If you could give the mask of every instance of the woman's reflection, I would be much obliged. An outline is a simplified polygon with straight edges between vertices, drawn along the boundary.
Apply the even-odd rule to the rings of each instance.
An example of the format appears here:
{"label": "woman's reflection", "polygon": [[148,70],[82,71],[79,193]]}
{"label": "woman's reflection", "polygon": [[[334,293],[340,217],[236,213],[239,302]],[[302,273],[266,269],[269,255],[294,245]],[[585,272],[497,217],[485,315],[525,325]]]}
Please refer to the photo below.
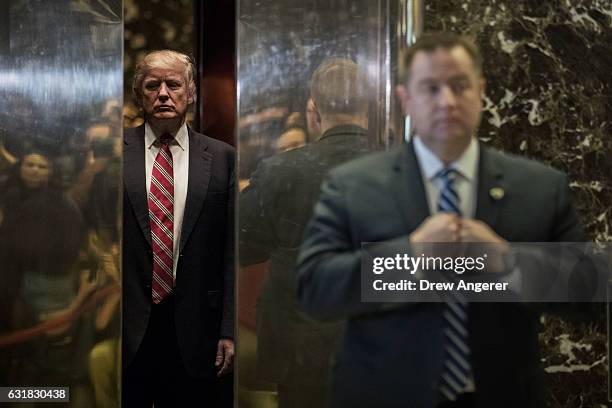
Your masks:
{"label": "woman's reflection", "polygon": [[47,186],[51,172],[51,164],[48,158],[42,154],[38,153],[32,153],[25,156],[22,161],[20,167],[19,165],[21,179],[25,188],[31,191],[42,187]]}
{"label": "woman's reflection", "polygon": [[[2,297],[2,333],[30,327],[79,306],[95,287],[78,273],[78,263],[85,230],[80,211],[74,203],[52,182],[53,168],[52,160],[45,152],[30,149],[19,160],[10,171],[2,187],[0,237],[0,257]],[[64,378],[66,385],[77,369],[70,362],[75,360],[77,326],[67,325],[45,333],[45,335],[22,343],[15,347],[11,360],[10,381],[17,384],[45,384],[52,379],[54,384]]]}

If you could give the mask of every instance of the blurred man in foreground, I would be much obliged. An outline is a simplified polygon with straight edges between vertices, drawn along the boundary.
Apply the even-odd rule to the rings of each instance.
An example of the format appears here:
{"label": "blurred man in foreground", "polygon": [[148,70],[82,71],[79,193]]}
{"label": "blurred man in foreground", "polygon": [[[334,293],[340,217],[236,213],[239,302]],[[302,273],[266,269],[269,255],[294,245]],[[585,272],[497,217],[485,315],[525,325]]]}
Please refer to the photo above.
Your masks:
{"label": "blurred man in foreground", "polygon": [[[480,143],[475,136],[480,121],[484,88],[481,57],[476,47],[464,38],[451,34],[423,35],[404,55],[405,73],[398,94],[406,114],[410,116],[416,134],[410,143],[397,149],[364,158],[334,169],[323,185],[321,196],[306,231],[298,263],[299,297],[306,311],[319,319],[350,318],[333,378],[332,407],[541,407],[545,406],[537,336],[538,314],[523,304],[501,303],[466,303],[460,300],[434,303],[412,303],[388,309],[383,304],[360,302],[361,245],[365,242],[379,242],[401,247],[419,257],[424,243],[441,242],[492,243],[503,249],[510,242],[529,242],[582,241],[583,235],[571,204],[567,178],[560,172],[535,162],[503,154]],[[512,267],[507,263],[500,272],[512,273]]]}

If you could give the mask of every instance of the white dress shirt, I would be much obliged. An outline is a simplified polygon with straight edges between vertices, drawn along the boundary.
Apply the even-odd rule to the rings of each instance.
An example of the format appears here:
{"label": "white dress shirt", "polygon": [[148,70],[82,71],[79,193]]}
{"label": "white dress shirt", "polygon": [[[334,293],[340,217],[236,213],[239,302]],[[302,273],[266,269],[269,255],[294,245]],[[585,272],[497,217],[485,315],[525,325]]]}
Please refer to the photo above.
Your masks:
{"label": "white dress shirt", "polygon": [[[173,164],[174,198],[174,220],[173,243],[173,275],[176,280],[177,267],[179,256],[179,246],[184,212],[187,195],[189,158],[189,138],[186,124],[183,124],[170,144],[170,150],[172,154]],[[148,123],[145,123],[145,153],[146,181],[147,197],[149,195],[153,168],[156,157],[159,151],[159,144],[156,136]]]}

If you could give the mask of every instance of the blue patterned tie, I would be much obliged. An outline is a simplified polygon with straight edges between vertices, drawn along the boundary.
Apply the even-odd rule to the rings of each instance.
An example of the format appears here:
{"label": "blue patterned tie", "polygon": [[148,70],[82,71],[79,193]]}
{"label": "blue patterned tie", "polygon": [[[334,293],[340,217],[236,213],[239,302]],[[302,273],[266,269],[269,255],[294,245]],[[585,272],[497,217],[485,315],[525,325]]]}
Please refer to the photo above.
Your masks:
{"label": "blue patterned tie", "polygon": [[[468,317],[467,312],[468,304],[460,294],[454,293],[446,302],[443,313],[444,324],[444,364],[438,388],[443,397],[451,401],[456,400],[458,395],[464,392],[471,376],[470,355],[468,344],[468,333],[467,329]],[[438,211],[461,215],[460,200],[454,185],[458,175],[456,170],[447,168],[440,171],[437,176],[443,183],[438,204]]]}

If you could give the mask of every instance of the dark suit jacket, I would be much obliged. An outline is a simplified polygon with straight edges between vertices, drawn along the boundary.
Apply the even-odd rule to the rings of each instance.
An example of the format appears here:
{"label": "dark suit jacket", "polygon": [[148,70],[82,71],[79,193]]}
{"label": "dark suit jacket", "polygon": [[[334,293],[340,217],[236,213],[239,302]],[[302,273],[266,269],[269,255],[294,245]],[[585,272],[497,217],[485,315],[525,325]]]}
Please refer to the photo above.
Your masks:
{"label": "dark suit jacket", "polygon": [[[321,318],[350,317],[335,371],[332,398],[334,407],[436,407],[437,387],[443,364],[443,303],[419,303],[385,311],[380,303],[360,303],[360,248],[362,242],[381,242],[408,247],[408,237],[429,214],[423,183],[413,146],[409,144],[398,149],[360,159],[335,169],[325,183],[313,217],[307,228],[298,264],[299,296],[306,310],[314,316]],[[567,180],[564,174],[535,162],[504,154],[481,145],[476,216],[490,226],[501,236],[511,242],[582,241],[584,236],[571,206]],[[544,397],[538,347],[538,312],[524,305],[508,303],[502,304],[471,303],[469,325],[472,364],[478,407],[542,407]],[[493,200],[488,192],[494,187],[502,187],[506,193],[502,200]]]}
{"label": "dark suit jacket", "polygon": [[240,241],[239,252],[241,265],[249,265],[269,260],[270,277],[265,283],[257,301],[258,372],[267,380],[281,383],[291,381],[303,384],[321,384],[327,382],[330,359],[334,352],[333,343],[337,339],[340,328],[338,324],[326,324],[316,323],[301,312],[296,297],[295,265],[305,226],[310,218],[320,190],[320,184],[331,167],[369,153],[367,130],[353,125],[343,125],[327,130],[317,142],[272,157],[262,162],[251,178],[249,186],[240,194]]}
{"label": "dark suit jacket", "polygon": [[[234,307],[234,173],[235,153],[233,147],[189,129],[189,181],[181,235],[179,259],[174,290],[176,334],[183,362],[190,374],[197,377],[211,377],[215,376],[214,361],[217,343],[220,337],[233,337]],[[123,268],[123,363],[126,368],[133,360],[146,331],[151,311],[152,250],[145,181],[144,126],[125,130],[124,135]]]}

